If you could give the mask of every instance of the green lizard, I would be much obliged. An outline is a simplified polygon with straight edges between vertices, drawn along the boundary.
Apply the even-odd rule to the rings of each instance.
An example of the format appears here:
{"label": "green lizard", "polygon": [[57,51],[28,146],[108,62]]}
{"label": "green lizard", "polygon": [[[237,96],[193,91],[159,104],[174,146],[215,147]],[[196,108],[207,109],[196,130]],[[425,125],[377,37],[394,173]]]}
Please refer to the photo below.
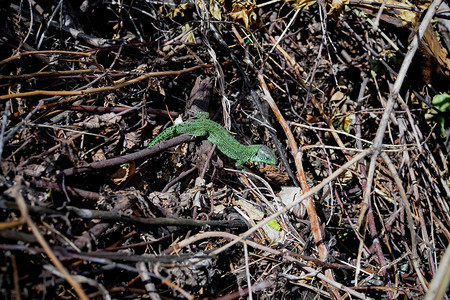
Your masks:
{"label": "green lizard", "polygon": [[152,147],[160,142],[181,134],[187,134],[195,137],[202,136],[207,136],[207,139],[218,147],[220,151],[232,159],[236,160],[236,167],[242,170],[244,162],[261,162],[273,165],[277,164],[277,158],[271,149],[264,145],[244,145],[240,143],[224,128],[222,126],[208,118],[208,113],[202,112],[195,112],[195,118],[170,127],[161,132],[154,140],[149,143],[148,148]]}

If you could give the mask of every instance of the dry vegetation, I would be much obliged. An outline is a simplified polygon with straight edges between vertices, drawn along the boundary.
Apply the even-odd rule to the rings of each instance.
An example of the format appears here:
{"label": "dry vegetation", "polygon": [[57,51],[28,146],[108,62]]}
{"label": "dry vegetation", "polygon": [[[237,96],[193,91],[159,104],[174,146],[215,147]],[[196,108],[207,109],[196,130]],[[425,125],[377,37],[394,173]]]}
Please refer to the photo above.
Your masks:
{"label": "dry vegetation", "polygon": [[[449,125],[448,111],[432,113],[431,99],[437,94],[449,92],[448,30],[442,22],[431,22],[424,11],[431,3],[414,6],[397,2],[363,2],[207,1],[190,2],[164,1],[16,1],[2,0],[0,4],[0,103],[2,122],[0,141],[1,164],[0,183],[0,294],[3,299],[109,299],[140,298],[165,299],[256,298],[260,299],[395,298],[422,299],[435,283],[443,289],[449,283],[436,275],[450,239],[448,141],[441,129]],[[180,136],[149,149],[145,145],[178,117],[186,119],[197,109],[207,112],[244,144],[264,144],[274,149],[280,159],[278,165],[247,164],[245,170],[236,170],[234,162],[203,139]],[[448,21],[448,8],[442,7],[433,20]],[[425,36],[414,55],[417,34]]]}

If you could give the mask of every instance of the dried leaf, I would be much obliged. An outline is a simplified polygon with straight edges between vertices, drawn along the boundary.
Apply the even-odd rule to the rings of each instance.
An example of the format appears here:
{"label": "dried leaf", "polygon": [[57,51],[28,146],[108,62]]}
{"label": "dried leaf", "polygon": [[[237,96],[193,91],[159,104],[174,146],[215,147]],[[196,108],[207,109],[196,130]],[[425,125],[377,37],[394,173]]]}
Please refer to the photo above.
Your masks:
{"label": "dried leaf", "polygon": [[[328,13],[328,15],[332,17],[333,17],[336,21],[344,8],[344,6],[348,4],[350,2],[347,0],[333,0],[330,5],[330,9]],[[310,3],[309,5],[311,5]]]}
{"label": "dried leaf", "polygon": [[256,7],[256,3],[251,1],[248,1],[244,2],[234,2],[232,5],[232,11],[230,14],[234,21],[238,21],[241,20],[244,24],[247,29],[249,29],[249,25],[251,25],[255,23],[257,19],[257,16],[254,10]]}
{"label": "dried leaf", "polygon": [[116,185],[120,185],[122,183],[135,173],[136,170],[134,161],[133,163],[129,163],[121,165],[119,169],[110,176],[110,178]]}
{"label": "dried leaf", "polygon": [[222,19],[222,16],[219,4],[216,1],[212,0],[210,2],[210,6],[209,8],[211,16],[215,19],[219,21],[223,20]]}
{"label": "dried leaf", "polygon": [[118,116],[114,113],[106,113],[108,114],[99,115],[95,115],[90,117],[84,121],[79,123],[76,123],[76,125],[89,129],[95,129],[113,125],[113,124],[117,124],[122,118],[121,116]]}

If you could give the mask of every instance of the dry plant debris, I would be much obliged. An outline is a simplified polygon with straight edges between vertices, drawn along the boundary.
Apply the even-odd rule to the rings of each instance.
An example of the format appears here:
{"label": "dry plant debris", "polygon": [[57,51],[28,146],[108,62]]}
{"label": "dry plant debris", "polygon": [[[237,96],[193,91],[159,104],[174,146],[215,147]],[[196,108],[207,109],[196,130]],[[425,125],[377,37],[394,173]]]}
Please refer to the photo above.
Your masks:
{"label": "dry plant debris", "polygon": [[[195,1],[0,1],[0,103],[1,107],[0,160],[0,296],[5,299],[121,299],[128,298],[175,299],[252,298],[265,299],[334,299],[425,298],[444,297],[449,282],[450,198],[449,151],[450,139],[448,103],[450,65],[449,10],[447,3],[423,1],[416,6],[404,1]],[[245,170],[235,170],[234,163],[207,141],[180,135],[149,149],[146,144],[175,120],[188,119],[196,111],[206,112],[244,144],[265,144],[278,153],[279,165],[247,164]]]}

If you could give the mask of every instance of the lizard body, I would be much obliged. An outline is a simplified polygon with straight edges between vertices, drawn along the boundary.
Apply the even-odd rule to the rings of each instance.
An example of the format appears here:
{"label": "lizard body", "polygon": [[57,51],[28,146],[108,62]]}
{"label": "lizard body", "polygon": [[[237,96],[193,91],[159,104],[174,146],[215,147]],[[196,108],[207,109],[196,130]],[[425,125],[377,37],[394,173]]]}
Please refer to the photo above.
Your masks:
{"label": "lizard body", "polygon": [[271,149],[264,145],[244,145],[238,142],[227,130],[217,123],[209,119],[207,113],[196,113],[196,118],[188,120],[179,124],[174,125],[166,129],[157,136],[153,141],[149,143],[148,148],[152,147],[158,143],[177,135],[186,134],[196,137],[201,136],[206,136],[209,141],[216,145],[222,153],[235,160],[236,160],[236,167],[242,169],[245,162],[261,162],[273,165],[277,164],[277,158]]}

